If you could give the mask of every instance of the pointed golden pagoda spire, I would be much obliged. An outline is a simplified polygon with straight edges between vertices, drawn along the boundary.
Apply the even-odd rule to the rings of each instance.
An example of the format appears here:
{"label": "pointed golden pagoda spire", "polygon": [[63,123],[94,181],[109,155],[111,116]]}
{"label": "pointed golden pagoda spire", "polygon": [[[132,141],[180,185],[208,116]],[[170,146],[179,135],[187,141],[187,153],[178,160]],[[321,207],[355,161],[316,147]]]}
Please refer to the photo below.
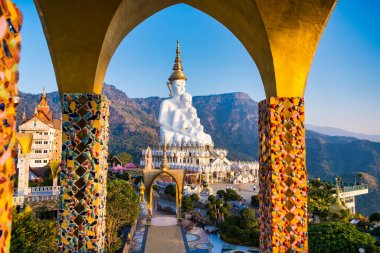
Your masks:
{"label": "pointed golden pagoda spire", "polygon": [[343,206],[343,205],[340,198],[340,180],[338,177],[336,180],[336,203],[335,203],[336,205]]}
{"label": "pointed golden pagoda spire", "polygon": [[177,45],[175,62],[173,67],[173,71],[171,75],[168,80],[171,82],[172,82],[175,80],[185,80],[186,82],[187,78],[186,76],[183,72],[180,55],[180,44],[178,39],[177,41]]}
{"label": "pointed golden pagoda spire", "polygon": [[26,120],[26,114],[25,107],[23,111],[22,118],[23,122],[27,121]]}
{"label": "pointed golden pagoda spire", "polygon": [[161,164],[161,168],[163,171],[167,171],[169,169],[169,165],[167,160],[166,149],[166,142],[164,137],[163,155],[163,159]]}

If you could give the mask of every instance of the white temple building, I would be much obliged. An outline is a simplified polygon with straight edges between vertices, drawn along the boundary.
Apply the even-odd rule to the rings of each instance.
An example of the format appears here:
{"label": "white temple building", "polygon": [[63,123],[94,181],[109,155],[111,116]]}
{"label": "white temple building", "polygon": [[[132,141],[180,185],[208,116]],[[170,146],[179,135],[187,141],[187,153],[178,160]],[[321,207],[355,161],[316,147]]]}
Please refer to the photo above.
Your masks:
{"label": "white temple building", "polygon": [[62,132],[62,119],[54,119],[53,113],[48,105],[46,93],[44,89],[38,105],[35,107],[35,111],[33,115],[30,119],[27,119],[24,111],[22,121],[19,127],[19,132],[32,134],[33,140],[30,154],[22,154],[21,149],[18,150],[17,160],[18,182],[17,194],[20,195],[28,194],[29,184],[29,180],[36,180],[44,177],[46,170],[49,170],[49,166],[50,162],[60,162],[61,158]]}
{"label": "white temple building", "polygon": [[197,114],[197,110],[192,105],[192,96],[185,91],[187,78],[183,71],[181,63],[179,41],[177,44],[176,56],[172,73],[167,84],[170,94],[170,98],[164,100],[161,104],[159,113],[160,135],[159,149],[151,149],[143,150],[140,165],[142,167],[146,167],[147,156],[151,156],[154,169],[159,169],[161,165],[163,157],[163,145],[165,144],[167,148],[167,157],[170,169],[182,169],[186,170],[186,179],[189,183],[202,182],[212,183],[219,182],[241,183],[258,182],[258,175],[259,165],[257,161],[253,162],[246,162],[240,161],[234,162],[227,159],[228,150],[214,148],[214,144],[210,135],[204,132],[204,129]]}

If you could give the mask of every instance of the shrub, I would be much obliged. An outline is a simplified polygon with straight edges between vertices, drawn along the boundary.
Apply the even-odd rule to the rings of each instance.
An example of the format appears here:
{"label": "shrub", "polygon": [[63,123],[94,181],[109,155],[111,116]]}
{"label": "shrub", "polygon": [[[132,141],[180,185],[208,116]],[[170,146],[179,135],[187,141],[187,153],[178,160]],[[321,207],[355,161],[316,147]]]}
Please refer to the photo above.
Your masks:
{"label": "shrub", "polygon": [[372,213],[369,217],[370,222],[379,221],[380,221],[380,212],[374,212],[376,213]]}
{"label": "shrub", "polygon": [[259,195],[253,195],[251,198],[251,203],[252,207],[257,208],[259,208]]}
{"label": "shrub", "polygon": [[171,196],[174,197],[176,196],[176,188],[174,184],[168,184],[170,185],[166,186],[164,191],[165,193],[166,194]]}
{"label": "shrub", "polygon": [[310,226],[309,231],[309,253],[328,253],[339,252],[343,253],[358,252],[359,248],[364,248],[366,252],[373,252],[375,249],[375,239],[369,234],[358,231],[354,225],[348,223],[336,222],[327,222]]}
{"label": "shrub", "polygon": [[195,193],[191,195],[191,200],[194,201],[198,201],[200,198],[198,194]]}

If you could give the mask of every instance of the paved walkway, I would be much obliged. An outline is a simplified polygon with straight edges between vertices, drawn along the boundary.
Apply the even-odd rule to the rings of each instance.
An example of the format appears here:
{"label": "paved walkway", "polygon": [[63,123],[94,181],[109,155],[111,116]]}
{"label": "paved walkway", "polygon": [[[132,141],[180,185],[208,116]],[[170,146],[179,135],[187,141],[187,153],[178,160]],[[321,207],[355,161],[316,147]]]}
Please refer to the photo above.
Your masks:
{"label": "paved walkway", "polygon": [[185,253],[185,247],[180,226],[176,225],[176,221],[175,217],[171,216],[160,216],[158,217],[154,217],[151,224],[148,228],[146,243],[144,253]]}

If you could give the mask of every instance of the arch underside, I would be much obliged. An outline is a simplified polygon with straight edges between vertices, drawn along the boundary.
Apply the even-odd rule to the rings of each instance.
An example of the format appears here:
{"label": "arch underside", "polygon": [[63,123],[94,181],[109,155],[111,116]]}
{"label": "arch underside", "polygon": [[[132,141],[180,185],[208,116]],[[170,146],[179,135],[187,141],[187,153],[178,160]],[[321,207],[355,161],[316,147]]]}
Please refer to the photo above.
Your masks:
{"label": "arch underside", "polygon": [[320,37],[330,14],[335,6],[336,0],[306,0],[302,1],[282,0],[242,0],[238,1],[222,0],[163,0],[159,1],[153,0],[113,0],[103,1],[81,0],[34,0],[44,28],[55,70],[58,86],[60,93],[101,93],[104,78],[110,61],[117,48],[125,36],[143,21],[163,9],[179,3],[185,3],[213,17],[233,33],[245,47],[258,67],[264,86],[267,97],[275,96],[282,97],[296,97],[303,96],[310,66]]}
{"label": "arch underside", "polygon": [[176,184],[176,201],[177,207],[180,207],[183,193],[183,189],[185,177],[185,171],[183,170],[170,170],[166,171],[160,170],[150,170],[146,171],[146,169],[143,173],[144,183],[146,191],[145,194],[147,198],[148,208],[152,210],[152,204],[153,200],[152,195],[153,190],[153,186],[156,180],[162,175],[167,175],[174,179],[174,180]]}

